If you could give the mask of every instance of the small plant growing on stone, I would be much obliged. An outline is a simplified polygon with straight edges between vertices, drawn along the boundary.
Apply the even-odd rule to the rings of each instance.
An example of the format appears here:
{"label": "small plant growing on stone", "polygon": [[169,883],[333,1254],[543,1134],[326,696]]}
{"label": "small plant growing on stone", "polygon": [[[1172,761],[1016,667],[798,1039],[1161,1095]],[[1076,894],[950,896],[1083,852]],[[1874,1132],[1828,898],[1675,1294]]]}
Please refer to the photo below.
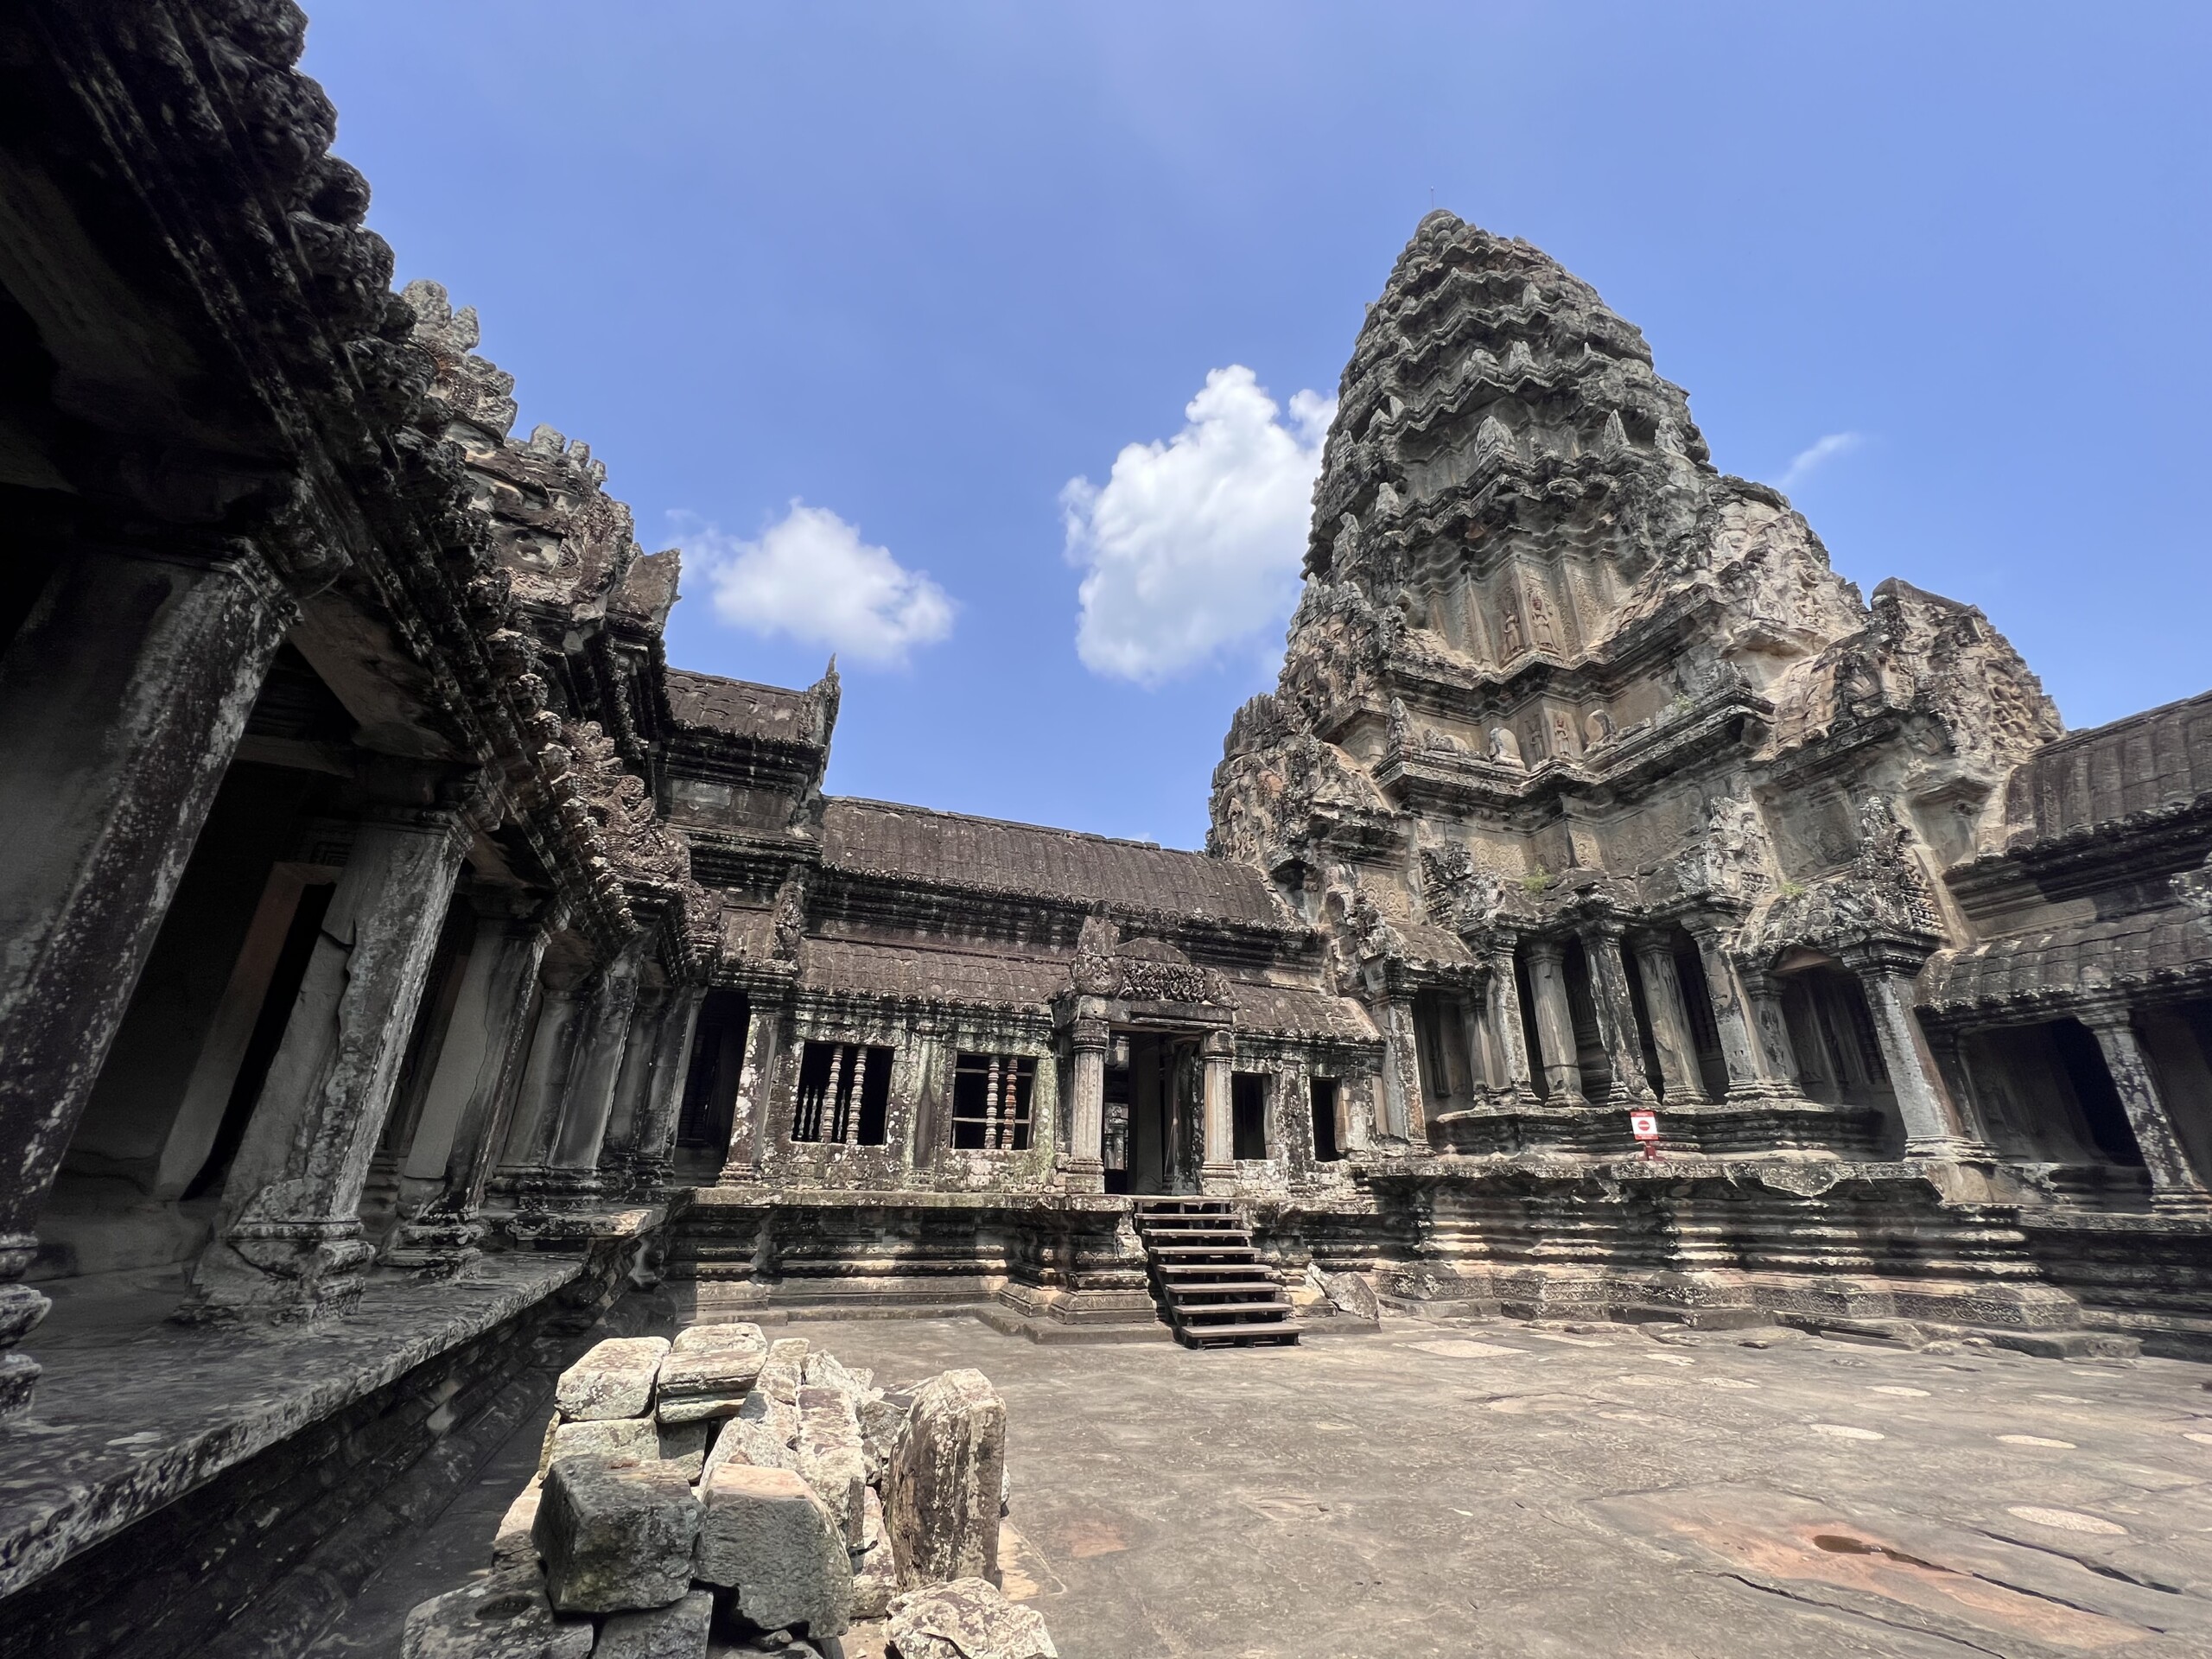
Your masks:
{"label": "small plant growing on stone", "polygon": [[1792,880],[1784,880],[1781,885],[1780,892],[1783,898],[1794,899],[1804,896],[1808,890],[1804,884]]}
{"label": "small plant growing on stone", "polygon": [[1520,879],[1522,891],[1533,896],[1541,894],[1551,886],[1555,878],[1540,864]]}

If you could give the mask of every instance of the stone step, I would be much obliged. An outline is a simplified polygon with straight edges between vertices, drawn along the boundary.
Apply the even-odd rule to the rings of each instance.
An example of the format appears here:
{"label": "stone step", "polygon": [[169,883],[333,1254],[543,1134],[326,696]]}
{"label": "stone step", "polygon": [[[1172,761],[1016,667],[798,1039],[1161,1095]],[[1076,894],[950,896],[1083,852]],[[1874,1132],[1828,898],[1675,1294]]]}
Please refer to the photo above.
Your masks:
{"label": "stone step", "polygon": [[1279,1287],[1257,1283],[1209,1287],[1170,1294],[1171,1304],[1175,1309],[1185,1311],[1224,1307],[1246,1307],[1279,1306],[1287,1308],[1292,1305],[1281,1294]]}
{"label": "stone step", "polygon": [[1134,1224],[1144,1245],[1155,1297],[1179,1342],[1192,1347],[1288,1344],[1298,1341],[1301,1327],[1279,1280],[1253,1246],[1249,1221],[1242,1205],[1223,1199],[1146,1198],[1134,1205]]}

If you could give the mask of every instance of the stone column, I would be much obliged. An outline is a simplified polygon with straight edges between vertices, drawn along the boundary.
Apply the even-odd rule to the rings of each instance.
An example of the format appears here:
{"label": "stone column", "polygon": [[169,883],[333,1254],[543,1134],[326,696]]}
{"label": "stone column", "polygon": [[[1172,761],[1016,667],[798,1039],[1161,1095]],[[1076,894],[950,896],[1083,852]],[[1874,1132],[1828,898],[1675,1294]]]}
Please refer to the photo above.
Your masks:
{"label": "stone column", "polygon": [[1531,939],[1527,944],[1530,987],[1535,1000],[1538,1038],[1549,1104],[1580,1106],[1586,1103],[1582,1090],[1576,1041],[1565,977],[1563,942],[1554,939]]}
{"label": "stone column", "polygon": [[300,991],[226,1183],[213,1239],[197,1265],[185,1316],[203,1319],[253,1313],[294,1318],[345,1305],[358,1296],[374,1249],[365,1240],[357,1212],[368,1166],[383,1127],[467,841],[460,808],[431,803],[432,779],[422,772],[390,779],[409,799],[380,803],[361,824],[323,922]]}
{"label": "stone column", "polygon": [[1788,1097],[1802,1097],[1802,1076],[1775,976],[1766,970],[1744,970],[1738,976],[1748,1014],[1747,1029],[1753,1047],[1758,1075],[1765,1082],[1777,1086]]}
{"label": "stone column", "polygon": [[217,1137],[306,883],[297,867],[279,866],[270,872],[231,973],[213,1014],[160,1154],[154,1197],[164,1200],[179,1199],[202,1167]]}
{"label": "stone column", "polygon": [[1961,1132],[1949,1096],[1912,1007],[1912,985],[1922,960],[1912,954],[1885,949],[1878,944],[1847,952],[1846,960],[1864,991],[1906,1133],[1905,1155],[1911,1159],[1947,1159],[1987,1155],[1987,1150]]}
{"label": "stone column", "polygon": [[1228,1033],[1217,1030],[1207,1033],[1201,1045],[1202,1079],[1203,1143],[1200,1190],[1206,1192],[1234,1191],[1236,1175],[1234,1154],[1231,1071],[1232,1040]]}
{"label": "stone column", "polygon": [[761,1119],[771,1102],[779,1056],[782,1009],[755,1001],[751,1007],[743,1058],[733,1111],[729,1147],[718,1185],[738,1185],[757,1179],[760,1169]]}
{"label": "stone column", "polygon": [[2081,1011],[2079,1016],[2094,1034],[2150,1175],[2154,1207],[2195,1212],[2212,1209],[2212,1195],[2188,1159],[2149,1061],[2133,1027],[2131,1011],[2124,1006],[2103,1006]]}
{"label": "stone column", "polygon": [[73,551],[49,580],[0,661],[0,1418],[28,1406],[39,1367],[13,1346],[46,1313],[47,1298],[19,1281],[36,1251],[33,1230],[272,658],[295,612],[289,598],[257,557],[200,567],[128,551]]}
{"label": "stone column", "polygon": [[638,1000],[640,945],[635,941],[595,974],[580,1016],[567,1086],[563,1095],[547,1178],[548,1192],[565,1203],[589,1203],[603,1191],[597,1170]]}
{"label": "stone column", "polygon": [[1706,921],[1691,924],[1689,930],[1698,949],[1719,1040],[1730,1099],[1769,1098],[1783,1090],[1787,1082],[1762,1062],[1734,966],[1728,956],[1718,924]]}
{"label": "stone column", "polygon": [[1633,941],[1637,962],[1661,1070],[1664,1101],[1669,1106],[1705,1102],[1706,1095],[1700,1080],[1683,993],[1675,963],[1670,942],[1663,934],[1641,934]]}
{"label": "stone column", "polygon": [[493,1184],[502,1191],[530,1195],[541,1189],[560,1123],[560,1104],[565,1097],[587,1000],[583,974],[572,961],[542,968],[540,995],[510,1120]]}
{"label": "stone column", "polygon": [[1486,1094],[1498,1088],[1490,1063],[1492,1048],[1486,1033],[1486,993],[1479,997],[1471,988],[1462,990],[1455,1001],[1459,1015],[1471,1096]]}
{"label": "stone column", "polygon": [[699,1014],[707,993],[705,985],[679,985],[667,990],[652,1037],[650,1067],[629,1132],[632,1192],[643,1197],[658,1193],[669,1187],[674,1174],[673,1152],[688,1066]]}
{"label": "stone column", "polygon": [[1606,1051],[1611,1078],[1607,1097],[1617,1103],[1649,1104],[1654,1097],[1643,1070],[1640,1042],[1620,947],[1623,931],[1614,924],[1592,924],[1582,930],[1581,936],[1590,974],[1593,1004],[1601,1042]]}
{"label": "stone column", "polygon": [[1066,1170],[1067,1184],[1071,1191],[1103,1192],[1103,1147],[1105,1063],[1110,1033],[1107,1021],[1097,1013],[1079,1007],[1071,1027],[1072,1057],[1070,1111],[1070,1154]]}
{"label": "stone column", "polygon": [[561,919],[559,907],[514,889],[480,887],[470,896],[478,915],[474,941],[402,1174],[398,1222],[384,1253],[392,1265],[443,1273],[457,1272],[476,1255],[484,1192],[505,1126],[531,1024],[540,963],[549,938]]}
{"label": "stone column", "polygon": [[657,972],[639,979],[627,1034],[624,1041],[599,1162],[601,1178],[610,1191],[628,1191],[636,1135],[645,1110],[663,1027],[674,1007],[673,998]]}
{"label": "stone column", "polygon": [[1386,1136],[1402,1136],[1415,1148],[1426,1144],[1426,1120],[1421,1080],[1417,1034],[1411,999],[1402,995],[1391,995],[1370,1006],[1385,1039],[1382,1100],[1385,1122],[1376,1127]]}
{"label": "stone column", "polygon": [[1494,945],[1490,954],[1491,970],[1489,988],[1491,1014],[1491,1027],[1504,1080],[1502,1086],[1510,1091],[1517,1104],[1534,1100],[1534,1089],[1523,1024],[1513,943],[1508,938]]}

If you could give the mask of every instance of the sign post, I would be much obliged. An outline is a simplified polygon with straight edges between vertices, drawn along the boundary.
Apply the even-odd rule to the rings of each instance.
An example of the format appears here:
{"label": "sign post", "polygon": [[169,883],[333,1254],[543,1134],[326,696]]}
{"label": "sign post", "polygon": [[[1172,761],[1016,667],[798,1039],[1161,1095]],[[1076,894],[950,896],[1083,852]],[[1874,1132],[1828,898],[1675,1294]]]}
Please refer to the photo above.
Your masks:
{"label": "sign post", "polygon": [[1656,1160],[1659,1132],[1656,1111],[1637,1110],[1630,1113],[1631,1133],[1642,1147],[1645,1160]]}

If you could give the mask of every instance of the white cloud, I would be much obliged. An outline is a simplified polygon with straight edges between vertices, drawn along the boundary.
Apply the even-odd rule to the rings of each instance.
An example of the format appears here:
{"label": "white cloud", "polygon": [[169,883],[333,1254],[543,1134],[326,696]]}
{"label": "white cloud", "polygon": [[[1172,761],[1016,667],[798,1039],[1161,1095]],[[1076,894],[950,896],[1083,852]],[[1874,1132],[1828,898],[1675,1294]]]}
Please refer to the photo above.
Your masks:
{"label": "white cloud", "polygon": [[1305,390],[1291,397],[1287,423],[1249,369],[1236,365],[1210,372],[1204,388],[1185,408],[1185,427],[1166,442],[1133,443],[1121,450],[1103,486],[1079,476],[1061,492],[1069,561],[1087,570],[1080,588],[1079,657],[1095,672],[1154,687],[1287,614],[1294,601],[1322,443],[1335,411],[1335,400]]}
{"label": "white cloud", "polygon": [[924,572],[906,570],[886,548],[864,543],[857,529],[833,512],[792,499],[785,516],[767,526],[757,540],[741,540],[683,514],[676,514],[689,563],[706,574],[715,613],[724,621],[761,635],[784,633],[872,664],[901,664],[912,647],[940,641],[950,632],[955,606],[944,590]]}
{"label": "white cloud", "polygon": [[1793,458],[1782,476],[1779,487],[1786,493],[1798,488],[1828,461],[1859,448],[1865,441],[1861,434],[1847,431],[1823,435]]}

